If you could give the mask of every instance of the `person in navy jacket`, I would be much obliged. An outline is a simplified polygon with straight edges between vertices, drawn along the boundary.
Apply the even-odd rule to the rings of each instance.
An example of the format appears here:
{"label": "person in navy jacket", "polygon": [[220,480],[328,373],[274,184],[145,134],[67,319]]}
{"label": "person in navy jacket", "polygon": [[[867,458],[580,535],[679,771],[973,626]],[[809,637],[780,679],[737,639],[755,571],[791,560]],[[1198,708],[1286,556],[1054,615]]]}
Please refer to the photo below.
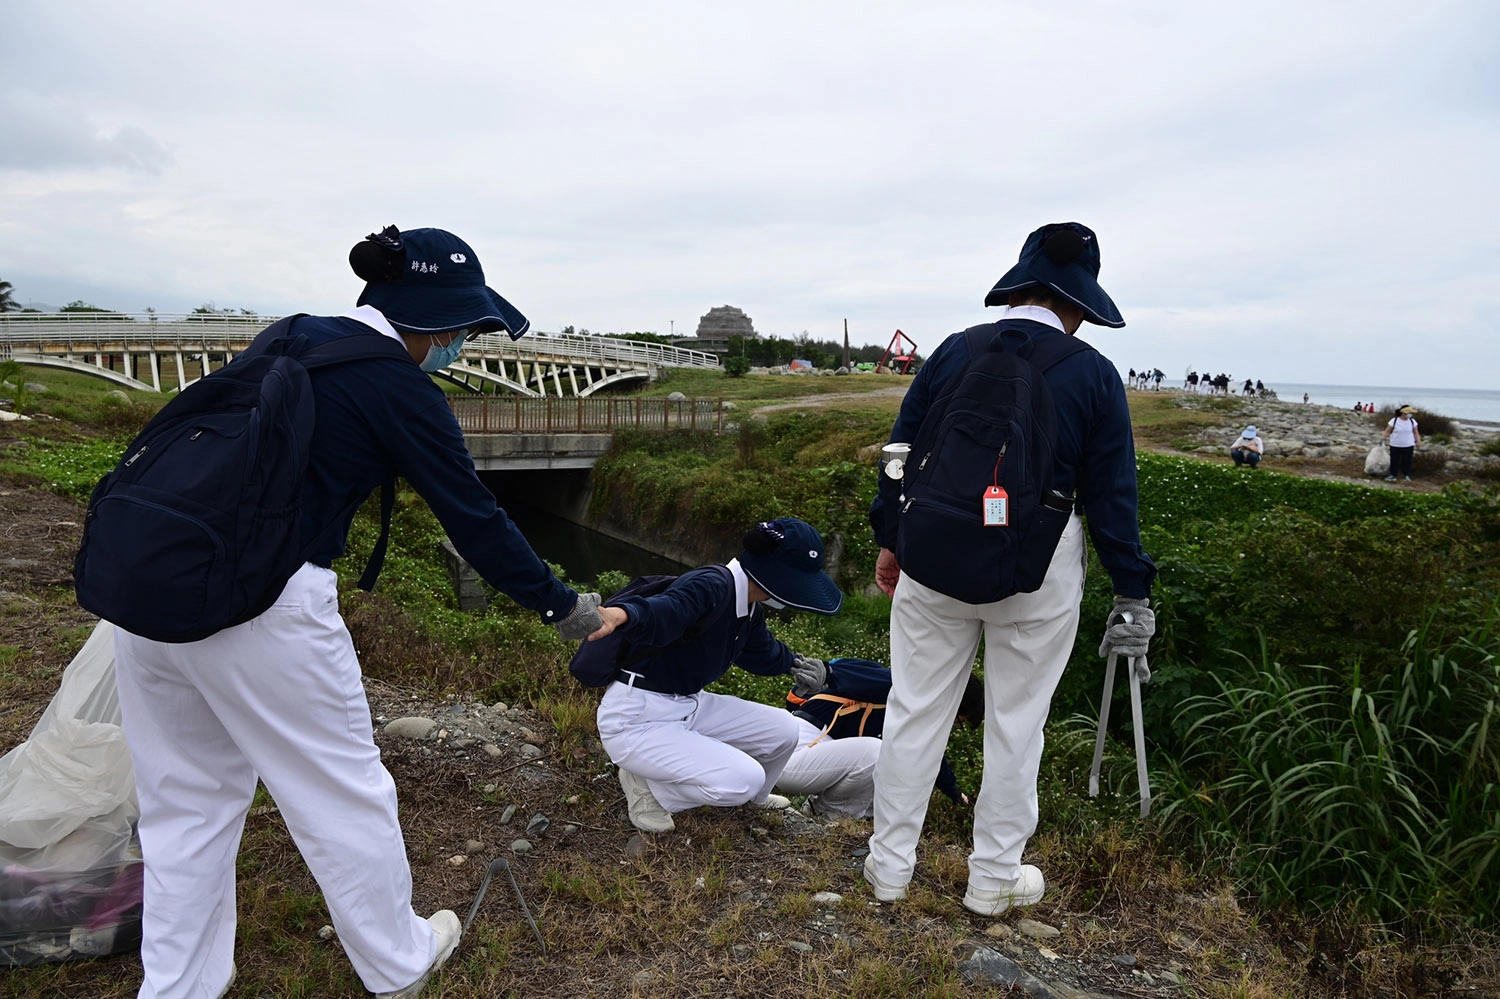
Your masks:
{"label": "person in navy jacket", "polygon": [[[799,744],[783,771],[776,787],[788,795],[807,795],[806,814],[868,819],[873,815],[874,773],[880,751],[890,685],[889,670],[868,660],[834,659],[827,661],[828,686],[808,697],[794,689],[786,694],[786,706],[802,729]],[[969,727],[980,724],[984,715],[984,688],[978,677],[970,675],[954,722]],[[962,791],[946,754],[942,759],[934,786],[956,804],[970,805],[969,796]]]}
{"label": "person in navy jacket", "polygon": [[235,976],[235,857],[258,779],[265,783],[324,896],[341,945],[366,988],[380,997],[414,998],[457,946],[461,924],[449,909],[423,920],[413,912],[411,875],[398,817],[395,786],[374,743],[357,654],[339,613],[333,559],[342,556],[354,511],[375,486],[402,475],[427,501],[459,551],[487,580],[575,641],[600,628],[597,594],[578,594],[553,576],[480,481],[446,397],[429,376],[456,359],[466,336],[503,329],[516,339],[530,327],[524,316],[488,286],[473,248],[446,230],[388,228],[354,246],[350,266],[367,282],[356,308],[340,316],[297,318],[290,333],[317,344],[348,335],[388,340],[389,354],[311,371],[317,419],[302,493],[304,562],[266,613],[197,642],[171,645],[117,632],[117,687],[140,803],[139,831],[146,874],[142,941],[143,999],[200,999],[224,995]]}
{"label": "person in navy jacket", "polygon": [[703,690],[735,665],[757,675],[793,674],[800,690],[821,690],[827,677],[823,661],[797,655],[769,633],[764,609],[792,608],[831,616],[841,609],[843,595],[823,570],[824,548],[819,532],[801,520],[785,518],[759,524],[744,534],[742,554],[724,566],[705,566],[685,573],[659,595],[628,598],[599,610],[604,625],[589,638],[593,641],[617,630],[625,640],[619,660],[628,664],[605,691],[596,716],[602,746],[617,765],[631,823],[645,832],[669,832],[676,826],[671,814],[702,805],[732,807],[749,803],[786,808],[788,799],[770,793],[800,739],[796,720],[778,708]]}
{"label": "person in navy jacket", "polygon": [[[915,865],[915,850],[946,737],[983,635],[985,695],[984,775],[975,805],[974,842],[964,906],[990,916],[1042,899],[1046,881],[1038,868],[1020,861],[1038,819],[1036,784],[1049,703],[1075,642],[1086,561],[1080,512],[1117,596],[1099,653],[1137,657],[1141,676],[1154,623],[1148,597],[1156,568],[1140,546],[1135,457],[1128,406],[1117,369],[1093,348],[1070,354],[1045,371],[1058,422],[1052,486],[1076,502],[1038,590],[983,604],[966,603],[944,592],[985,572],[984,565],[956,563],[947,578],[918,580],[902,572],[895,555],[897,525],[878,496],[869,516],[879,544],[876,583],[893,598],[891,616],[892,688],[875,780],[874,828],[863,872],[879,901],[903,899]],[[1097,282],[1101,258],[1096,234],[1076,222],[1047,225],[1029,235],[1014,265],[986,296],[985,304],[1009,306],[994,332],[1018,331],[1036,340],[1074,335],[1084,321],[1117,329],[1125,320]],[[890,441],[913,442],[933,402],[969,364],[968,341],[962,332],[946,339],[919,372],[906,394]]]}

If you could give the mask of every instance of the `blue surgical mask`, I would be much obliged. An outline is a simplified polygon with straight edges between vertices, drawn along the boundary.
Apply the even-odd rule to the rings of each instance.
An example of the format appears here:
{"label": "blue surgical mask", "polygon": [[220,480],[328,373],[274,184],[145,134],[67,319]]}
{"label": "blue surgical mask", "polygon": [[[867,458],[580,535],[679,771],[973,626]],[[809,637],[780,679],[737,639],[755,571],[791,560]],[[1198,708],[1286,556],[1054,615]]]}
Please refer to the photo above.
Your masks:
{"label": "blue surgical mask", "polygon": [[462,331],[446,346],[431,345],[426,356],[420,365],[421,370],[428,373],[434,373],[448,366],[457,360],[467,334],[467,330]]}

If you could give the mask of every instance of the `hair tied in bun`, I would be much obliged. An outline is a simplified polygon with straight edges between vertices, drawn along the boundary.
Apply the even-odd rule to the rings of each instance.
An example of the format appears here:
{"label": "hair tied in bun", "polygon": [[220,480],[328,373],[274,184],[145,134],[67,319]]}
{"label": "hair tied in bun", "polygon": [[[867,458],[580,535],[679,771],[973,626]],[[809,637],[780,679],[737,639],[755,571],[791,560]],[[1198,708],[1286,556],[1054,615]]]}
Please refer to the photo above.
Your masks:
{"label": "hair tied in bun", "polygon": [[397,226],[391,224],[378,233],[372,233],[350,250],[349,264],[357,276],[369,283],[383,283],[400,279],[405,274],[406,254],[401,232]]}
{"label": "hair tied in bun", "polygon": [[773,522],[761,522],[746,532],[742,540],[742,545],[747,552],[757,555],[767,555],[776,550],[785,536],[785,532]]}

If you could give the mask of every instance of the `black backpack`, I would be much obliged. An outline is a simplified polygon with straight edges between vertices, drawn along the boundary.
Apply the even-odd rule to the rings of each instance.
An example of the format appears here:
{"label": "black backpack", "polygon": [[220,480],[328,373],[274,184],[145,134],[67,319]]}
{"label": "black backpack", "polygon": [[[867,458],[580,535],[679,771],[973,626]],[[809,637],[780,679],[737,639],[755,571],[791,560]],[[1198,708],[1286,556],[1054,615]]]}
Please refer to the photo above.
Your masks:
{"label": "black backpack", "polygon": [[[593,688],[606,687],[615,680],[622,669],[646,659],[661,650],[657,648],[633,646],[617,631],[595,641],[583,641],[569,662],[569,670],[576,679],[585,686]],[[673,575],[647,575],[635,578],[603,602],[602,606],[615,606],[627,597],[650,597],[665,591],[680,577]],[[685,635],[696,635],[700,629],[690,629]],[[733,600],[734,590],[732,581],[728,597]],[[728,568],[715,566],[728,574]]]}
{"label": "black backpack", "polygon": [[[117,467],[96,485],[90,500],[73,575],[81,607],[136,635],[161,642],[190,643],[251,619],[268,609],[303,562],[300,498],[313,432],[316,409],[308,370],[366,358],[410,358],[398,343],[378,333],[347,335],[314,348],[290,330],[300,315],[283,319],[264,330],[245,354],[187,387],[155,416],[129,446]],[[382,491],[382,532],[360,585],[373,588],[387,544],[395,484],[386,483]]]}
{"label": "black backpack", "polygon": [[1023,330],[989,323],[964,331],[971,360],[934,401],[916,435],[901,484],[895,553],[902,571],[921,584],[967,603],[986,603],[1039,589],[1073,507],[1073,499],[1052,490],[1057,426],[1051,391],[1043,373],[1072,354],[1093,348],[1072,336],[1060,333],[1034,339]]}
{"label": "black backpack", "polygon": [[[828,681],[823,690],[803,699],[792,690],[785,696],[788,710],[817,726],[830,738],[875,735],[877,730],[883,728],[883,717],[892,682],[890,670],[883,664],[865,659],[843,657],[826,661]],[[867,730],[877,711],[882,715],[874,727]]]}

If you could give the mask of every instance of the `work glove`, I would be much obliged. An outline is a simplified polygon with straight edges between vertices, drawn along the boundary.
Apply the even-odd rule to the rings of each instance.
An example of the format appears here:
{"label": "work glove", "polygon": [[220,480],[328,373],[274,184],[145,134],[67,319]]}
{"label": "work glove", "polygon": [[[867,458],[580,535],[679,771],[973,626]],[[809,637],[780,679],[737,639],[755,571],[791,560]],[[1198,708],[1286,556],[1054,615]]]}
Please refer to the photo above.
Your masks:
{"label": "work glove", "polygon": [[601,598],[598,593],[582,593],[577,596],[576,602],[571,612],[564,618],[554,624],[560,637],[568,641],[581,641],[604,626],[604,622],[599,612]]}
{"label": "work glove", "polygon": [[808,697],[821,691],[827,685],[827,669],[825,661],[796,654],[791,672],[797,680],[792,692],[799,697]]}
{"label": "work glove", "polygon": [[1099,650],[1100,657],[1117,654],[1134,660],[1135,674],[1140,683],[1149,682],[1150,673],[1146,658],[1150,639],[1154,634],[1154,613],[1149,609],[1149,598],[1117,597],[1106,623],[1106,628]]}

